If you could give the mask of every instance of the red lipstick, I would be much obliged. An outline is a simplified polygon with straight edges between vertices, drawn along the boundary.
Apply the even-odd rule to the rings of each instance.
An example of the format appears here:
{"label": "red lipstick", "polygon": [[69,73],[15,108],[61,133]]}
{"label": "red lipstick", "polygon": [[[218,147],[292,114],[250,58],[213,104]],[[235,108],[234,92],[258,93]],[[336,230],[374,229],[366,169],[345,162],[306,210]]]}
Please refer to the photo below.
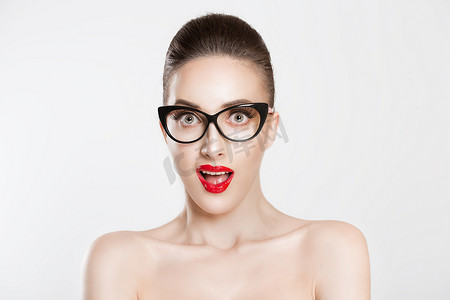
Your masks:
{"label": "red lipstick", "polygon": [[202,185],[208,192],[215,193],[220,193],[226,190],[232,179],[234,175],[234,171],[231,169],[223,166],[201,165],[196,170],[197,175]]}

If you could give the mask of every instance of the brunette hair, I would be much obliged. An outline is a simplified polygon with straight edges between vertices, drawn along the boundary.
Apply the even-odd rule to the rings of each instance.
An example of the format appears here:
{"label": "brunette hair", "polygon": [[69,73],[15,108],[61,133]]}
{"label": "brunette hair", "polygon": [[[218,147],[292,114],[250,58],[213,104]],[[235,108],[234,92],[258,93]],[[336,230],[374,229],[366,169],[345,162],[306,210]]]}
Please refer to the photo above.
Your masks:
{"label": "brunette hair", "polygon": [[269,105],[273,108],[275,93],[273,71],[270,54],[260,34],[246,22],[235,16],[230,15],[213,13],[193,19],[188,22],[176,33],[169,46],[166,56],[163,77],[163,103],[166,104],[168,96],[168,86],[172,76],[178,69],[191,60],[202,57],[211,56],[224,56],[253,63],[253,66],[258,70],[262,77],[266,86],[269,99]]}

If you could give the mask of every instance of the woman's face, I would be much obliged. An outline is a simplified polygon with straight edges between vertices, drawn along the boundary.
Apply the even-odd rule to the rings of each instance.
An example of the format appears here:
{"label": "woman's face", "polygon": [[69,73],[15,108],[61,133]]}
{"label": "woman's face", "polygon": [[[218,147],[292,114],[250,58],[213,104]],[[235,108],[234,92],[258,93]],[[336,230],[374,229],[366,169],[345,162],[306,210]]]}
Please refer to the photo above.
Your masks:
{"label": "woman's face", "polygon": [[[188,197],[194,206],[209,214],[220,214],[228,212],[241,203],[246,197],[259,196],[259,169],[264,152],[272,143],[276,134],[278,119],[278,113],[268,114],[265,125],[258,136],[247,142],[232,142],[220,135],[215,126],[211,123],[203,137],[194,143],[184,144],[175,142],[163,132],[177,171],[184,184]],[[268,102],[267,92],[260,74],[249,63],[225,57],[218,57],[214,56],[195,59],[187,63],[174,74],[170,83],[168,93],[167,105],[194,106],[206,113],[212,115],[220,111],[228,104],[244,99],[251,102]],[[220,175],[209,175],[198,170],[208,171],[208,166],[204,165],[223,166],[234,172]],[[209,171],[221,171],[215,169]]]}

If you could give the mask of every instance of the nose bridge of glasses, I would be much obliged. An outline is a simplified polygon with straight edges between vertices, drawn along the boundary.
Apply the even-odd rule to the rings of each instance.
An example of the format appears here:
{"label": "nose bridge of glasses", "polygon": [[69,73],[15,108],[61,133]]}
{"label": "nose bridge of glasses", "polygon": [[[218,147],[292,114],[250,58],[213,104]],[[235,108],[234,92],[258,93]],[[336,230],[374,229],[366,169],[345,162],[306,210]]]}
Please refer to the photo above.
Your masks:
{"label": "nose bridge of glasses", "polygon": [[[216,115],[206,115],[207,121],[208,121],[206,126],[205,129],[205,134],[209,136],[211,135],[211,130],[215,130],[215,134],[218,136],[220,136],[220,129],[218,124],[217,123],[218,118],[218,114],[214,114]],[[213,127],[210,126],[213,125]]]}

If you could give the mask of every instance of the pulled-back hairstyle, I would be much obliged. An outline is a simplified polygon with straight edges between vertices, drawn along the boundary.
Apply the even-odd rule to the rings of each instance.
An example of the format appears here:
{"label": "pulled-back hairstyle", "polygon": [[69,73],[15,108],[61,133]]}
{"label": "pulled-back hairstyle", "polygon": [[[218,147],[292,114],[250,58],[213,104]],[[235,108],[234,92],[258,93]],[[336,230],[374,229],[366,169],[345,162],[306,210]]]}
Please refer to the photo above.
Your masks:
{"label": "pulled-back hairstyle", "polygon": [[239,18],[234,16],[223,14],[208,14],[189,21],[176,33],[169,46],[166,56],[163,78],[163,103],[166,104],[168,99],[168,87],[173,74],[189,61],[197,58],[211,56],[224,56],[253,63],[253,65],[261,75],[266,86],[269,99],[269,105],[273,108],[275,92],[273,73],[270,54],[260,34],[247,23]]}

